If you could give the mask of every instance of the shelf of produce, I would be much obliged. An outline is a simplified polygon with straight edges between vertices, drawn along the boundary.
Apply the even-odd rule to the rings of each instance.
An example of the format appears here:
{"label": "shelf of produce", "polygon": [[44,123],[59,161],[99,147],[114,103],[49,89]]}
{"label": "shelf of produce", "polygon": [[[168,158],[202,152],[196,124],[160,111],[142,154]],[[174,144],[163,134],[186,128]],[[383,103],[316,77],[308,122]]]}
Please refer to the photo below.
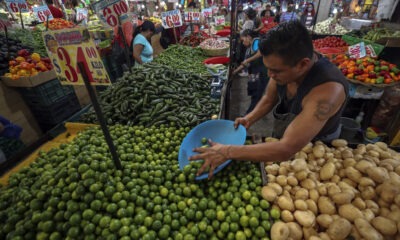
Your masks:
{"label": "shelf of produce", "polygon": [[39,151],[48,151],[53,148],[57,147],[62,144],[72,141],[76,137],[78,133],[89,127],[98,126],[94,124],[76,123],[69,123],[69,122],[65,124],[66,132],[62,133],[50,141],[47,142],[41,146],[34,152],[16,166],[9,171],[0,178],[0,184],[7,185],[9,176],[12,174],[17,172],[23,168],[29,166],[39,155]]}

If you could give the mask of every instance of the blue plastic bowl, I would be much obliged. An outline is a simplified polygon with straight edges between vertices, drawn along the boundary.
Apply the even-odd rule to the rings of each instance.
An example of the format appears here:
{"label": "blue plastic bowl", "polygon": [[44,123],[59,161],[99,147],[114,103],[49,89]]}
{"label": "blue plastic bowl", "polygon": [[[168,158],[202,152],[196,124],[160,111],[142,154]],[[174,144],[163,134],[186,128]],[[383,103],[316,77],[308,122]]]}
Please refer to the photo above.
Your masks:
{"label": "blue plastic bowl", "polygon": [[[201,141],[203,137],[204,138],[210,139],[215,142],[227,145],[244,145],[246,138],[246,130],[241,124],[236,130],[234,127],[234,122],[229,120],[210,120],[200,124],[191,130],[186,136],[183,140],[179,152],[179,166],[181,170],[190,163],[188,159],[191,156],[198,154],[199,153],[193,152],[194,148],[200,147],[203,145]],[[219,166],[214,170],[214,174],[218,173],[222,169],[228,165],[232,161],[229,160]],[[196,177],[195,180],[200,180],[204,179],[208,177],[208,172],[206,172],[201,175]]]}

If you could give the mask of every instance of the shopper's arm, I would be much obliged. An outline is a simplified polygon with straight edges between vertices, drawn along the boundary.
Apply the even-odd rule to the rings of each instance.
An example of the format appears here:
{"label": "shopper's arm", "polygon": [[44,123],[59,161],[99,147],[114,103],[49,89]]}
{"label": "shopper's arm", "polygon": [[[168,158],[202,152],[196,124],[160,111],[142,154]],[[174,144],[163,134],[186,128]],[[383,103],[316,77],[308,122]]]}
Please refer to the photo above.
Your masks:
{"label": "shopper's arm", "polygon": [[262,21],[260,19],[260,26],[257,28],[253,30],[257,32],[264,28],[264,25]]}
{"label": "shopper's arm", "polygon": [[245,66],[251,62],[259,58],[260,57],[262,57],[261,53],[259,52],[261,51],[257,51],[256,54],[255,54],[252,56],[246,59],[242,62]]}
{"label": "shopper's arm", "polygon": [[144,48],[144,46],[140,44],[136,44],[135,46],[134,44],[133,52],[133,56],[136,62],[140,64],[143,64],[142,60],[140,56]]}

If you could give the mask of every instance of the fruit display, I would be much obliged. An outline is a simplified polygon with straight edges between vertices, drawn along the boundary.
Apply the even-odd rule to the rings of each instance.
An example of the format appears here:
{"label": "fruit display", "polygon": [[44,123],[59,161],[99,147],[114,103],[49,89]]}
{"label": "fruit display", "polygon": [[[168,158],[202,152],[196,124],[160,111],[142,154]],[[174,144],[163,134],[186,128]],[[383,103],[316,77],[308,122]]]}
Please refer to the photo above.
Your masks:
{"label": "fruit display", "polygon": [[400,154],[392,150],[383,142],[365,145],[361,144],[355,149],[348,147],[346,140],[339,139],[332,141],[332,147],[328,147],[321,142],[306,145],[291,161],[266,166],[268,184],[262,188],[262,194],[265,199],[273,203],[272,207],[281,210],[281,222],[275,223],[271,229],[271,239],[361,239],[394,239],[399,236],[400,212]]}
{"label": "fruit display", "polygon": [[261,197],[261,174],[257,165],[249,162],[233,162],[210,181],[195,181],[196,166],[188,165],[181,172],[177,160],[179,145],[189,129],[162,125],[160,127],[126,126],[117,125],[110,128],[122,165],[121,171],[115,168],[100,128],[90,128],[80,133],[70,143],[64,144],[47,152],[41,151],[36,160],[29,166],[10,176],[8,185],[0,188],[0,239],[172,239],[268,239],[270,227],[273,222],[272,216],[278,217],[279,213],[271,210],[268,202]]}
{"label": "fruit display", "polygon": [[8,40],[8,47],[6,37],[0,34],[0,76],[1,76],[7,73],[9,69],[9,61],[13,59],[18,56],[18,51],[25,49],[29,51],[33,50],[31,47],[25,46],[19,40],[15,40],[10,38]]}
{"label": "fruit display", "polygon": [[[55,18],[53,19],[48,21],[49,26],[48,27],[49,30],[58,30],[67,28],[71,28],[75,26],[74,23],[71,22],[61,18]],[[35,28],[41,31],[47,30],[46,29],[46,27],[47,23],[45,22],[42,24],[36,25]]]}
{"label": "fruit display", "polygon": [[196,47],[200,45],[200,43],[204,41],[206,39],[210,36],[203,31],[198,31],[200,32],[195,32],[184,37],[180,40],[180,44],[192,47]]}
{"label": "fruit display", "polygon": [[348,46],[348,45],[342,38],[331,36],[323,38],[319,39],[316,39],[312,41],[315,49],[325,48],[329,48],[344,47]]}
{"label": "fruit display", "polygon": [[365,57],[360,59],[356,59],[350,58],[343,54],[339,54],[331,61],[336,64],[342,72],[348,79],[352,79],[369,84],[388,84],[400,81],[400,71],[395,64],[392,64],[386,61],[375,59],[377,58]]}
{"label": "fruit display", "polygon": [[202,63],[207,57],[204,54],[199,48],[194,48],[186,46],[178,45],[171,45],[157,57],[153,61],[153,62],[167,66],[168,66],[174,69],[178,69],[187,71],[193,73],[203,75],[203,74],[208,75],[208,72],[206,68]]}
{"label": "fruit display", "polygon": [[9,61],[9,72],[3,76],[16,80],[21,77],[25,77],[34,76],[41,72],[45,72],[53,69],[50,58],[42,58],[38,53],[34,53],[30,54],[28,50],[23,49],[18,51],[18,56],[14,59]]}
{"label": "fruit display", "polygon": [[[172,68],[157,64],[150,63],[138,68],[134,68],[132,73],[126,74],[110,87],[101,93],[100,96],[103,113],[109,124],[143,125],[148,126],[158,125],[173,122],[179,126],[188,126],[192,127],[210,118],[212,114],[218,114],[219,100],[210,98],[210,84],[207,79],[199,76],[192,73],[179,71],[177,68]],[[81,120],[85,122],[98,122],[94,112],[90,112],[83,116]]]}
{"label": "fruit display", "polygon": [[315,33],[320,34],[340,35],[347,34],[345,33],[350,32],[334,20],[334,18],[329,18],[325,20],[320,22],[318,22],[315,26],[315,30],[314,28]]}
{"label": "fruit display", "polygon": [[151,16],[148,20],[152,22],[157,25],[157,24],[161,25],[162,22],[160,18],[152,17]]}
{"label": "fruit display", "polygon": [[35,52],[39,54],[44,57],[48,56],[46,48],[44,44],[42,36],[42,32],[38,30],[18,29],[19,30],[10,33],[9,35],[11,38],[19,40],[23,45],[27,46],[31,46]]}

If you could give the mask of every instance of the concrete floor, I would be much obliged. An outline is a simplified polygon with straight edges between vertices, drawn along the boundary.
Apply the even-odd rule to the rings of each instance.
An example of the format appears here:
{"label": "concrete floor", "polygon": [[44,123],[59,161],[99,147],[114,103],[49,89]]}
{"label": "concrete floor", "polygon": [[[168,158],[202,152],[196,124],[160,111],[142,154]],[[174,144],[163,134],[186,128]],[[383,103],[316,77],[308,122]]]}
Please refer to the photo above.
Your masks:
{"label": "concrete floor", "polygon": [[[247,109],[250,104],[250,98],[247,94],[247,78],[236,75],[232,79],[232,84],[230,90],[230,104],[229,108],[228,119],[233,120],[238,117],[245,115]],[[264,137],[271,136],[273,125],[273,118],[271,113],[261,119],[248,129],[248,136],[252,136],[254,134],[260,135]]]}

